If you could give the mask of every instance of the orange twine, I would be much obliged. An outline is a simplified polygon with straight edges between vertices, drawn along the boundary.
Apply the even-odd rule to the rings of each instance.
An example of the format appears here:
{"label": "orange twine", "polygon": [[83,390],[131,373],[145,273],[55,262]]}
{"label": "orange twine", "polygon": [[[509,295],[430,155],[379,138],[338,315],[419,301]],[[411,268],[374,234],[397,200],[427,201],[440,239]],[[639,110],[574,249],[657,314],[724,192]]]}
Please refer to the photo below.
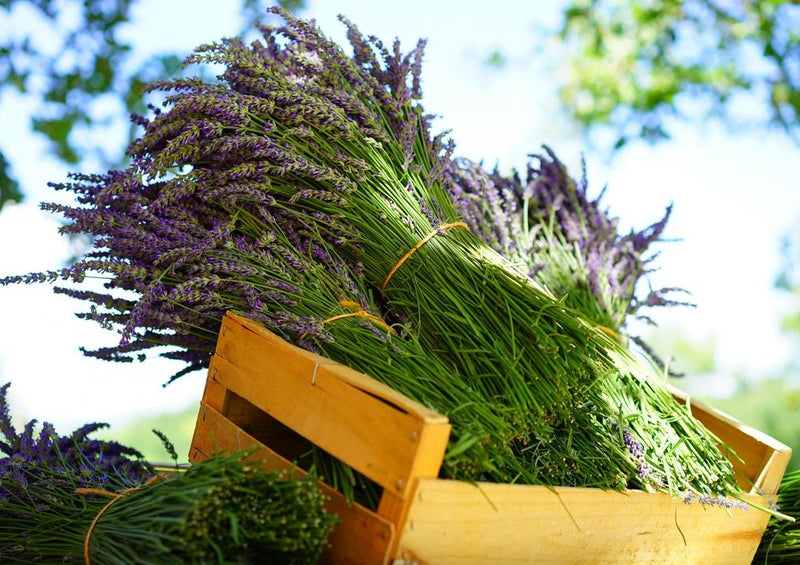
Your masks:
{"label": "orange twine", "polygon": [[116,502],[120,499],[144,487],[152,484],[159,480],[159,476],[155,475],[141,486],[125,490],[121,493],[114,492],[96,488],[77,488],[74,492],[75,494],[104,496],[112,498],[96,515],[90,525],[85,538],[84,547],[84,557],[86,565],[91,565],[89,554],[90,540],[95,527],[102,515]]}
{"label": "orange twine", "polygon": [[[342,300],[338,304],[345,308],[356,309],[354,312],[336,315],[328,318],[321,322],[322,325],[336,320],[353,317],[357,317],[368,320],[394,334],[394,330],[382,319],[364,310],[359,303],[351,301]],[[299,337],[298,341],[302,341],[309,333],[305,332]]]}
{"label": "orange twine", "polygon": [[463,222],[446,223],[435,229],[428,234],[406,253],[395,265],[391,270],[389,274],[383,282],[381,289],[384,290],[392,277],[395,273],[406,260],[421,247],[440,232],[440,230],[444,230],[461,227],[469,230],[469,226]]}
{"label": "orange twine", "polygon": [[597,324],[595,328],[618,341],[622,341],[621,335],[616,331],[606,326],[601,325]]}

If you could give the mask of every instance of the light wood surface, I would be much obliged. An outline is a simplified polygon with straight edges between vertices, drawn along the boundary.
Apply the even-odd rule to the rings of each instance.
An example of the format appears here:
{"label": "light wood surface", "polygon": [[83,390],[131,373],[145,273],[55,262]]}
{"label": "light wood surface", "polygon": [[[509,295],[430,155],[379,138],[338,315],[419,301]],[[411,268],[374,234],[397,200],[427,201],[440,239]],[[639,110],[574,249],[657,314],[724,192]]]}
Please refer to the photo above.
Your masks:
{"label": "light wood surface", "polygon": [[[743,565],[750,563],[769,518],[767,514],[753,509],[728,511],[715,507],[703,507],[696,501],[689,505],[666,495],[632,491],[624,493],[594,489],[492,484],[481,483],[474,485],[456,481],[420,479],[400,539],[397,565],[414,562],[420,565],[462,565],[565,564],[586,565],[664,564]],[[767,498],[747,495],[764,504]]]}
{"label": "light wood surface", "polygon": [[745,492],[769,494],[776,493],[792,454],[792,449],[762,432],[747,425],[726,413],[703,403],[691,399],[682,391],[672,388],[673,395],[680,401],[684,403],[688,402],[693,416],[699,420],[705,427],[722,442],[721,449],[728,454],[733,464],[740,485]]}

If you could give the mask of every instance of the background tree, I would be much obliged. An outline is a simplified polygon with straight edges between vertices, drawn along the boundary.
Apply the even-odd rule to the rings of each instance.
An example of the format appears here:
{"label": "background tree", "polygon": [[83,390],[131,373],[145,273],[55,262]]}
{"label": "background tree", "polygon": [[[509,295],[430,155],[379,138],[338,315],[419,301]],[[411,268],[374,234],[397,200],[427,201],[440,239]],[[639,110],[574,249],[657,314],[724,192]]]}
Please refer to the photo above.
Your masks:
{"label": "background tree", "polygon": [[[122,148],[110,146],[99,132],[111,121],[124,119],[130,113],[145,113],[144,86],[151,82],[177,76],[180,72],[184,54],[160,53],[138,63],[134,46],[122,39],[120,31],[129,20],[136,0],[84,0],[80,2],[51,0],[0,0],[0,15],[10,32],[0,39],[0,101],[12,90],[37,102],[35,111],[31,118],[31,129],[46,138],[53,155],[68,165],[75,165],[88,156],[97,157],[104,168],[119,166],[125,161]],[[0,147],[0,210],[7,201],[22,201],[23,191],[13,174],[13,168]],[[273,3],[266,0],[241,0],[240,8],[243,19],[243,29],[252,29],[254,22],[266,16],[266,7]],[[279,5],[296,12],[303,8],[303,0],[278,0]]]}
{"label": "background tree", "polygon": [[[566,7],[558,36],[565,50],[564,72],[558,94],[566,114],[586,132],[601,130],[615,134],[611,141],[617,149],[635,137],[652,142],[669,138],[671,118],[719,118],[733,128],[776,126],[797,141],[800,115],[800,4],[795,0],[726,1],[722,0],[572,0]],[[492,53],[488,62],[502,63],[504,57]]]}

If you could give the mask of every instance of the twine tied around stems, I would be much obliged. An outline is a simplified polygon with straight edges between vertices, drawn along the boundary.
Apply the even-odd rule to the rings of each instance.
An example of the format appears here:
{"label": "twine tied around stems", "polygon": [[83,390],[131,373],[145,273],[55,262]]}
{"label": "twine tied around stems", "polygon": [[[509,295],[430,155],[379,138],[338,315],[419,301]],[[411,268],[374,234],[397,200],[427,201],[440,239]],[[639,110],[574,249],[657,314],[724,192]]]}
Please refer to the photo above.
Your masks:
{"label": "twine tied around stems", "polygon": [[84,555],[85,565],[91,565],[89,550],[91,537],[95,527],[101,516],[116,502],[132,493],[157,482],[161,478],[157,475],[155,475],[146,482],[140,486],[124,490],[122,493],[118,493],[98,488],[79,488],[75,489],[74,493],[84,495],[94,495],[110,497],[111,499],[95,516],[88,529],[85,537],[84,546]]}
{"label": "twine tied around stems", "polygon": [[[343,300],[339,302],[340,306],[354,310],[353,312],[333,316],[326,319],[321,322],[322,325],[337,320],[347,318],[356,317],[368,320],[383,328],[389,332],[395,333],[393,329],[381,318],[366,311],[362,307],[358,302]],[[308,332],[304,332],[298,339],[298,341],[302,341],[308,334]]]}
{"label": "twine tied around stems", "polygon": [[622,342],[623,339],[619,332],[613,329],[603,325],[597,324],[596,323],[595,328],[599,330],[605,334],[619,342]]}
{"label": "twine tied around stems", "polygon": [[453,222],[444,224],[434,229],[422,239],[403,256],[393,267],[381,286],[381,290],[385,290],[391,278],[404,262],[410,258],[410,256],[431,239],[435,236],[443,231],[457,227],[461,227],[465,229],[469,230],[469,226],[463,222]]}

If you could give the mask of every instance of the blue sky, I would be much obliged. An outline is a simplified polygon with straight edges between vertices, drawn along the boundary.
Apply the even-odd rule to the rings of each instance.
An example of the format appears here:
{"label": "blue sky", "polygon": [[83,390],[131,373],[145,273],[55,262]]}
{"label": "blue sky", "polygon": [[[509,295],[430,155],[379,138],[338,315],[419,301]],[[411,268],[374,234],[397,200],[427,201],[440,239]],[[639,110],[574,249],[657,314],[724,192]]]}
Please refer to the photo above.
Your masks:
{"label": "blue sky", "polygon": [[[719,363],[723,376],[738,372],[755,379],[782,367],[793,351],[778,329],[780,315],[791,303],[771,287],[780,266],[779,239],[800,221],[800,149],[779,132],[730,133],[717,124],[678,124],[672,141],[652,147],[634,144],[610,161],[586,147],[574,128],[560,116],[554,90],[559,73],[552,45],[536,46],[534,30],[556,26],[561,2],[448,2],[311,2],[307,14],[316,19],[324,31],[342,44],[345,37],[335,15],[343,12],[365,32],[389,40],[397,35],[408,49],[420,36],[429,39],[423,73],[426,109],[442,116],[439,125],[451,129],[460,154],[505,168],[525,166],[526,155],[548,144],[577,175],[582,153],[587,161],[590,185],[597,191],[607,184],[606,203],[624,226],[643,227],[660,218],[667,204],[675,204],[667,236],[678,241],[662,245],[654,286],[680,286],[692,291],[697,308],[658,313],[659,324],[677,327],[692,339],[716,338]],[[82,357],[77,347],[109,345],[116,337],[72,316],[79,305],[40,286],[0,288],[0,382],[12,381],[12,403],[24,416],[50,420],[63,429],[92,419],[120,424],[140,413],[179,408],[199,399],[205,375],[195,373],[162,391],[161,384],[179,367],[163,361],[132,365],[110,364]],[[28,131],[28,116],[34,108],[23,98],[6,95],[0,100],[0,147],[9,156],[28,196],[26,204],[7,207],[0,215],[0,276],[57,267],[75,251],[74,245],[56,235],[57,221],[38,211],[37,202],[62,198],[47,189],[46,182],[63,180],[67,169],[47,156],[45,143]],[[195,45],[236,33],[240,28],[236,2],[142,0],[126,33],[142,55],[167,50],[188,53]],[[114,120],[102,138],[115,151],[124,145],[125,133],[120,109],[110,104],[105,111]],[[495,48],[507,54],[510,64],[502,71],[488,69],[480,63]],[[95,172],[91,160],[84,165],[85,172]]]}

